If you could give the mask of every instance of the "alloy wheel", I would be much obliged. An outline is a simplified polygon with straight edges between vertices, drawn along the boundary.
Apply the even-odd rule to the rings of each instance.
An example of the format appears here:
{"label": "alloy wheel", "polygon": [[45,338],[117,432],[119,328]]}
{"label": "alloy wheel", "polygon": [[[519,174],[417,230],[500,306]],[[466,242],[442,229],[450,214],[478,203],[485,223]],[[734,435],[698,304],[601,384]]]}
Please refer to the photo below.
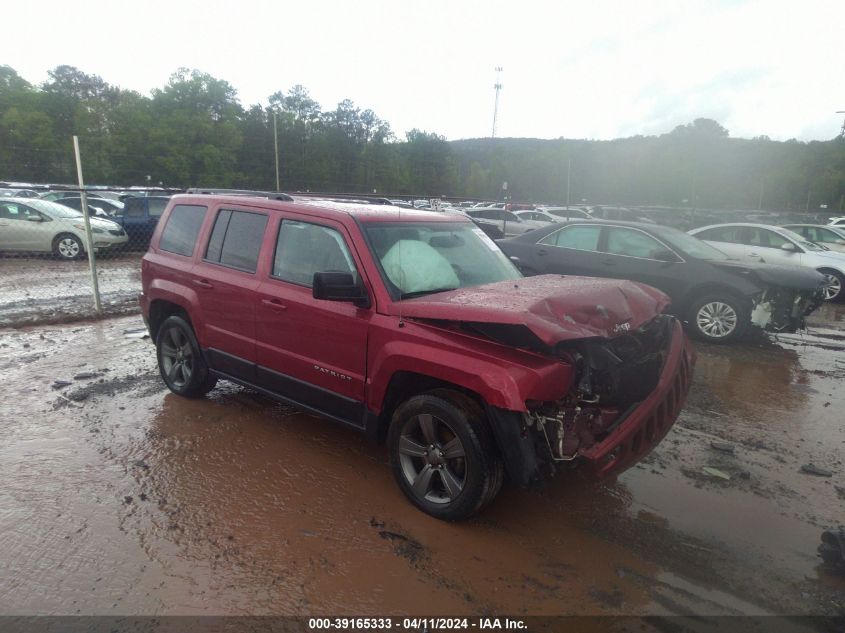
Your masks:
{"label": "alloy wheel", "polygon": [[193,371],[193,353],[189,339],[179,327],[171,327],[165,332],[161,345],[161,357],[163,369],[168,381],[177,389],[181,389],[190,381]]}
{"label": "alloy wheel", "polygon": [[59,253],[63,258],[73,259],[79,256],[80,252],[80,244],[73,238],[69,237],[65,237],[58,241],[57,248]]}
{"label": "alloy wheel", "polygon": [[839,296],[842,290],[842,283],[836,275],[829,274],[825,274],[824,296],[825,300],[829,301]]}
{"label": "alloy wheel", "polygon": [[462,491],[466,483],[467,465],[464,447],[454,430],[443,420],[431,414],[420,414],[407,420],[401,432],[398,450],[402,473],[417,497],[435,503],[448,503],[454,501]]}
{"label": "alloy wheel", "polygon": [[708,337],[715,338],[724,338],[733,333],[737,326],[738,318],[736,311],[731,305],[718,301],[712,301],[701,306],[696,316],[696,323],[699,330]]}

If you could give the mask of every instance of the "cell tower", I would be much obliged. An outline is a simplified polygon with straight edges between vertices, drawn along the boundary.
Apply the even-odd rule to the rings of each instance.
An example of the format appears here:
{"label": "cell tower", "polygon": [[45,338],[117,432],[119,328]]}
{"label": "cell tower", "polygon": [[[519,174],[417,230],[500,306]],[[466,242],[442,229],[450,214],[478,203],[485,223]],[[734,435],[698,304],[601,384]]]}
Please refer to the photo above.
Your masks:
{"label": "cell tower", "polygon": [[502,88],[502,85],[500,81],[500,75],[503,69],[501,66],[495,67],[496,75],[496,83],[494,84],[495,94],[494,109],[492,131],[492,138],[495,138],[496,134],[499,99],[499,95]]}

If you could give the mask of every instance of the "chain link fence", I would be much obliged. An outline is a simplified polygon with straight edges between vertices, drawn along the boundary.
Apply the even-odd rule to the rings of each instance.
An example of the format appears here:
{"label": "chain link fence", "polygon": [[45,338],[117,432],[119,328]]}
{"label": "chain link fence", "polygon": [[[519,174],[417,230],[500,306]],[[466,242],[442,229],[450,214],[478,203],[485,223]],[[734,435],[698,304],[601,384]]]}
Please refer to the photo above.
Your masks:
{"label": "chain link fence", "polygon": [[8,189],[0,193],[0,326],[14,326],[32,323],[59,322],[96,317],[93,276],[87,251],[92,250],[102,314],[118,314],[138,311],[137,295],[140,290],[140,260],[147,248],[154,229],[169,199],[169,193],[150,191],[87,191],[92,239],[87,238],[79,190],[41,191]]}

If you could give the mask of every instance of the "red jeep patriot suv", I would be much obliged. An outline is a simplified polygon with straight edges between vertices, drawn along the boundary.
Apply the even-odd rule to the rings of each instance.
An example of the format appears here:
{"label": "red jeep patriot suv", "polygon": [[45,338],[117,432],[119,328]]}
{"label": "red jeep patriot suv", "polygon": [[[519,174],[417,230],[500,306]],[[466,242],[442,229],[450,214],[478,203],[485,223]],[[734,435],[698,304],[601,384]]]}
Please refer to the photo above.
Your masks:
{"label": "red jeep patriot suv", "polygon": [[524,485],[565,465],[579,465],[598,476],[621,472],[642,458],[664,437],[679,413],[691,381],[693,355],[678,321],[662,313],[669,299],[651,287],[627,281],[548,275],[524,278],[492,241],[466,217],[372,204],[324,199],[199,194],[174,196],[165,211],[142,262],[142,311],[156,348],[161,375],[171,392],[192,398],[206,394],[223,378],[360,430],[375,441],[386,441],[395,478],[405,495],[423,511],[441,519],[458,520],[478,511],[496,496],[506,474],[514,485]]}

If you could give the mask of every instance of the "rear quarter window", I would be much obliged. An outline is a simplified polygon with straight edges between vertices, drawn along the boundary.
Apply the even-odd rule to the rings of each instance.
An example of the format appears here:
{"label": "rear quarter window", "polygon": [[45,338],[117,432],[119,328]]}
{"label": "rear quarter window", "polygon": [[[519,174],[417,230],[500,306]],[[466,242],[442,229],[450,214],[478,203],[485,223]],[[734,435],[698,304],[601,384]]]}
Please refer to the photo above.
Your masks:
{"label": "rear quarter window", "polygon": [[159,249],[188,257],[192,256],[200,229],[202,225],[207,211],[207,207],[196,205],[176,205],[171,211],[159,242]]}

